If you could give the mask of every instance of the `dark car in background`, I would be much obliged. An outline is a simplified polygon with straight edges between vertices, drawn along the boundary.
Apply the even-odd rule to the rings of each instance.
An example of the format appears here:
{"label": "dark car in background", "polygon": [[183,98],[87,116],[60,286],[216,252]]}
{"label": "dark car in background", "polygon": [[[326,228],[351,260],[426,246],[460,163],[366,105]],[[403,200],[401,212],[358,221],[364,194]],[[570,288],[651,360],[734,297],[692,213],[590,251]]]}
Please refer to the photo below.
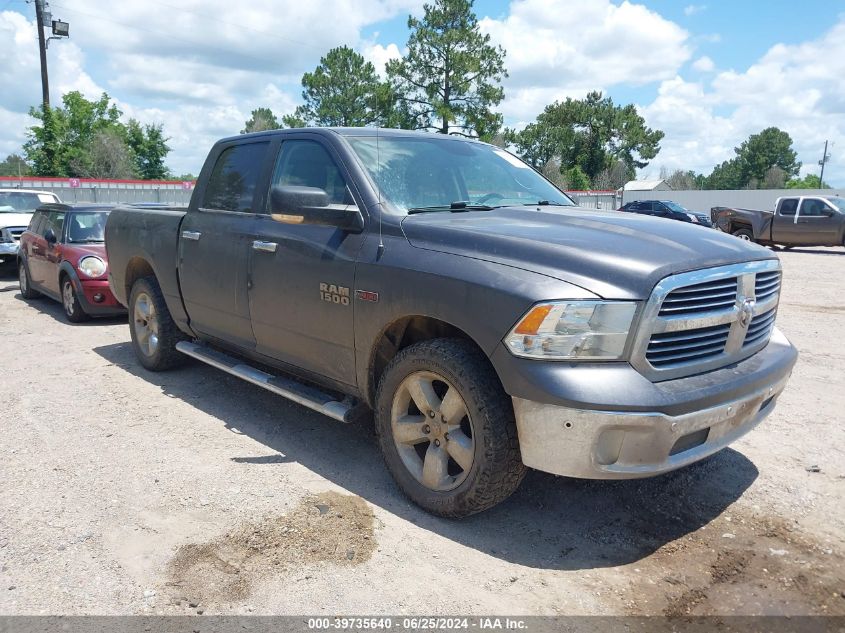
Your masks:
{"label": "dark car in background", "polygon": [[45,295],[61,302],[68,320],[75,323],[97,316],[113,316],[125,313],[125,308],[117,302],[108,285],[108,266],[104,243],[104,230],[112,205],[80,205],[50,204],[39,207],[35,212],[26,231],[21,235],[18,265],[21,295],[26,299],[32,299]]}
{"label": "dark car in background", "polygon": [[712,223],[710,217],[706,214],[688,210],[684,207],[672,201],[660,200],[642,200],[627,203],[618,209],[618,211],[629,212],[677,220],[690,223],[704,225],[702,226],[712,227]]}

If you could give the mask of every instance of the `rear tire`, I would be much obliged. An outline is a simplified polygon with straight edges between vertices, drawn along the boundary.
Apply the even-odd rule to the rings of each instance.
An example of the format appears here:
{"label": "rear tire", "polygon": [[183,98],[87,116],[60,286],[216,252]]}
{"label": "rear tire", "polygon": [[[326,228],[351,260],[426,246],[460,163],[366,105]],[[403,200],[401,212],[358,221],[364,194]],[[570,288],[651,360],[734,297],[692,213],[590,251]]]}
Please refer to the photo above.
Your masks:
{"label": "rear tire", "polygon": [[143,367],[151,371],[163,371],[182,364],[186,357],[176,350],[176,343],[187,338],[175,324],[169,312],[160,287],[154,275],[137,279],[131,288],[128,312],[132,346],[136,356]]}
{"label": "rear tire", "polygon": [[60,280],[62,303],[66,317],[70,323],[80,323],[89,320],[90,316],[83,309],[78,299],[77,294],[72,281],[68,275],[63,275]]}
{"label": "rear tire", "polygon": [[739,229],[736,230],[731,234],[743,240],[746,241],[755,242],[754,237],[752,232],[750,229],[746,229],[742,228],[744,229]]}
{"label": "rear tire", "polygon": [[28,268],[24,260],[23,259],[18,262],[19,281],[21,294],[23,298],[29,300],[38,298],[42,296],[40,292],[36,291],[32,288]]}
{"label": "rear tire", "polygon": [[436,339],[415,344],[403,350],[389,363],[380,381],[376,398],[375,422],[381,451],[388,469],[404,494],[423,509],[442,517],[461,518],[489,509],[508,498],[519,486],[527,470],[521,459],[512,403],[486,357],[470,342],[458,339]]}

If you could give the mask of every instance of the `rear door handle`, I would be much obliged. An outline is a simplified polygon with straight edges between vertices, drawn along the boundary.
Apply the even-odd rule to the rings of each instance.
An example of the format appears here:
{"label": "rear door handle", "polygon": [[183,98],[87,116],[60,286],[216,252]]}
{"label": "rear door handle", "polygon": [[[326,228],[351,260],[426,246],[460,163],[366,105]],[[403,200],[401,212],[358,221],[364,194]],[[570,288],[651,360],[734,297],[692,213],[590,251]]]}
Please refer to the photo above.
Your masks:
{"label": "rear door handle", "polygon": [[252,244],[252,248],[257,251],[272,253],[276,252],[278,244],[273,242],[268,242],[255,240]]}
{"label": "rear door handle", "polygon": [[182,238],[193,241],[198,241],[201,236],[200,232],[193,231],[183,230],[181,234]]}

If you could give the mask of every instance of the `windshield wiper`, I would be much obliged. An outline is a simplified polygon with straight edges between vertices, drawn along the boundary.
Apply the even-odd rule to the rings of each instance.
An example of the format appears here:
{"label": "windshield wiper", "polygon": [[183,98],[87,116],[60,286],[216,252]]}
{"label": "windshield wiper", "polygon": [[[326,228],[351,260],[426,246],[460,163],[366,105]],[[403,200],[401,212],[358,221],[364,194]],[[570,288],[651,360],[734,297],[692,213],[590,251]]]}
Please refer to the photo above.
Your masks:
{"label": "windshield wiper", "polygon": [[481,204],[473,204],[462,201],[457,201],[447,205],[434,205],[423,207],[417,207],[408,209],[408,215],[424,213],[445,211],[458,212],[474,210],[492,210],[498,207]]}
{"label": "windshield wiper", "polygon": [[534,203],[527,203],[522,206],[572,206],[574,205],[569,205],[553,201],[545,200],[541,200]]}

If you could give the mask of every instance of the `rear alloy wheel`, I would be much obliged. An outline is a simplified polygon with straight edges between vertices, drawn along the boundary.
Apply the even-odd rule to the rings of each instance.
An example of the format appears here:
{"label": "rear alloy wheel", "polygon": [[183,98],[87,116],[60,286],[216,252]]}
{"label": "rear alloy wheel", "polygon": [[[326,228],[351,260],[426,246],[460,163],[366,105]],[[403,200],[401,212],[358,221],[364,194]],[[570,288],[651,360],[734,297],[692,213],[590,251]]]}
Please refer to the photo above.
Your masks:
{"label": "rear alloy wheel", "polygon": [[18,265],[19,281],[21,294],[24,299],[34,299],[40,297],[42,294],[34,290],[31,285],[28,268],[25,261],[21,260]]}
{"label": "rear alloy wheel", "polygon": [[732,234],[740,239],[753,242],[754,240],[753,234],[751,230],[747,229],[737,229]]}
{"label": "rear alloy wheel", "polygon": [[129,303],[130,331],[133,349],[140,363],[147,369],[153,371],[162,371],[178,365],[185,360],[185,356],[176,350],[176,343],[186,338],[174,323],[168,309],[160,287],[155,277],[149,276],[137,280],[132,286]]}
{"label": "rear alloy wheel", "polygon": [[417,343],[404,349],[388,364],[380,380],[376,397],[375,417],[380,446],[386,465],[401,489],[413,502],[430,512],[444,517],[460,518],[491,508],[511,495],[519,485],[526,471],[521,460],[512,403],[485,355],[469,341],[458,339],[438,339]]}
{"label": "rear alloy wheel", "polygon": [[73,323],[80,323],[91,318],[83,309],[78,299],[72,282],[69,277],[63,277],[61,284],[62,302],[65,314],[68,320]]}

